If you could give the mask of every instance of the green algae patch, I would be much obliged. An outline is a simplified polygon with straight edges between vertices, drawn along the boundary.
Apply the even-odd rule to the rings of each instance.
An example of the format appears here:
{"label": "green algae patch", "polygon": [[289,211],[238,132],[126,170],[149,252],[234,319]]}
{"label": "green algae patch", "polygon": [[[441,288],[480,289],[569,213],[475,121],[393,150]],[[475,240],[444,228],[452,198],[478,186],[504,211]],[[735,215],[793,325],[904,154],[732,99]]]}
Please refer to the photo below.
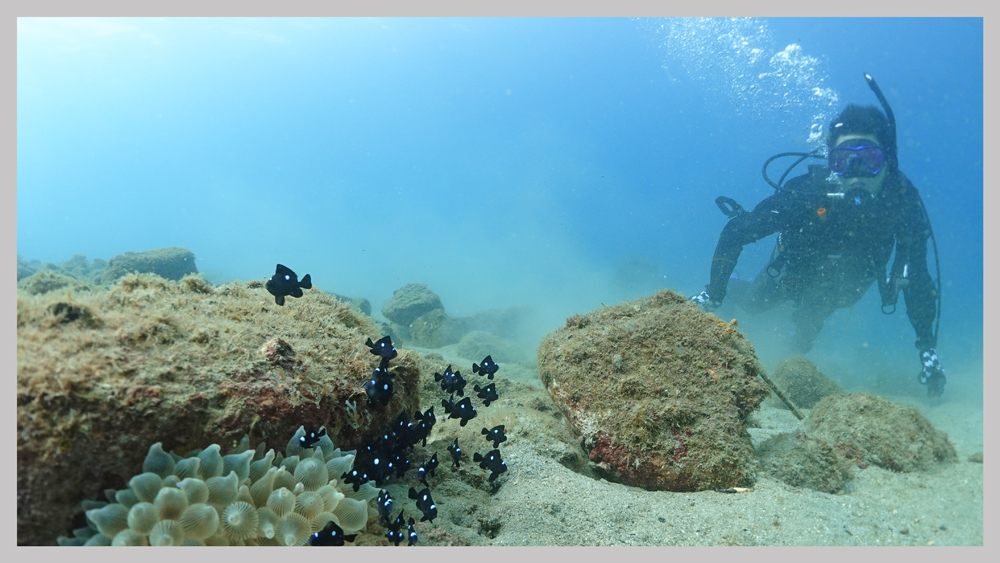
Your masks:
{"label": "green algae patch", "polygon": [[280,308],[258,280],[213,287],[196,275],[175,282],[150,274],[129,274],[110,288],[79,292],[60,290],[34,295],[19,290],[17,304],[18,544],[53,545],[59,532],[73,528],[73,517],[82,499],[101,499],[105,488],[124,488],[127,479],[138,472],[150,443],[162,442],[164,449],[182,453],[214,442],[228,449],[246,433],[254,442],[283,443],[301,426],[326,426],[330,436],[344,450],[355,448],[376,438],[402,410],[418,410],[418,354],[402,349],[389,368],[395,375],[395,394],[388,406],[367,408],[363,386],[379,362],[363,342],[382,336],[371,318],[316,289]]}
{"label": "green algae patch", "polygon": [[539,377],[589,455],[595,471],[609,479],[654,490],[689,491],[751,485],[754,481],[754,453],[746,419],[770,392],[758,376],[763,370],[750,343],[739,331],[735,321],[728,323],[699,309],[684,296],[667,289],[650,296],[567,318],[566,326],[544,337],[538,352]]}

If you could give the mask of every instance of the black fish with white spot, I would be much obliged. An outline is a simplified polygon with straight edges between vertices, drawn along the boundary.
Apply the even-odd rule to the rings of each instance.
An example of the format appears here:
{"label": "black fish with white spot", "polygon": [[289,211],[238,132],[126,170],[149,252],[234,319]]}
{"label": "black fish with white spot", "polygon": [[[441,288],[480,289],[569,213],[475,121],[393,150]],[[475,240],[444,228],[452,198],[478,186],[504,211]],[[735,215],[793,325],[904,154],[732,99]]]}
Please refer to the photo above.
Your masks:
{"label": "black fish with white spot", "polygon": [[414,527],[414,522],[413,518],[408,518],[408,546],[416,545],[418,537]]}
{"label": "black fish with white spot", "polygon": [[299,442],[300,446],[306,449],[312,449],[320,440],[320,438],[326,435],[326,431],[325,427],[321,427],[318,431],[313,429],[306,429],[305,434],[299,438]]}
{"label": "black fish with white spot", "polygon": [[467,382],[461,375],[460,371],[452,372],[452,367],[450,364],[443,374],[435,373],[434,376],[436,382],[441,381],[441,388],[448,393],[456,393],[460,396],[464,396],[464,388]]}
{"label": "black fish with white spot", "polygon": [[498,425],[493,428],[488,430],[484,427],[481,432],[485,436],[487,441],[492,441],[495,449],[498,448],[499,444],[507,440],[505,433],[505,425]]}
{"label": "black fish with white spot", "polygon": [[353,488],[354,492],[358,492],[361,485],[370,480],[367,472],[359,469],[351,469],[353,470],[343,475],[343,482],[349,484],[353,484]]}
{"label": "black fish with white spot", "polygon": [[482,361],[482,365],[473,364],[473,373],[477,373],[482,376],[485,375],[491,380],[494,378],[494,374],[498,371],[499,367],[492,359],[491,355],[487,355]]}
{"label": "black fish with white spot", "polygon": [[406,523],[402,509],[397,518],[391,523],[387,525],[387,532],[385,537],[397,547],[405,538],[405,532],[401,529]]}
{"label": "black fish with white spot", "polygon": [[413,417],[417,422],[414,426],[413,437],[414,435],[414,444],[418,441],[422,441],[422,445],[426,448],[426,441],[436,421],[433,411],[433,406],[423,413],[418,410]]}
{"label": "black fish with white spot", "polygon": [[401,478],[409,470],[410,462],[404,453],[398,453],[392,457],[390,467],[395,469],[395,474],[397,478]]}
{"label": "black fish with white spot", "polygon": [[392,428],[392,434],[393,438],[389,446],[399,446],[404,447],[415,444],[418,439],[416,437],[416,427],[410,421],[404,410],[399,415],[393,423]]}
{"label": "black fish with white spot", "polygon": [[451,453],[453,460],[453,464],[455,468],[460,468],[460,463],[462,452],[458,444],[458,440],[457,437],[452,445],[448,446],[447,450]]}
{"label": "black fish with white spot", "polygon": [[426,486],[426,479],[428,475],[433,475],[435,470],[439,466],[439,461],[435,452],[429,461],[419,466],[417,470],[417,477],[420,482]]}
{"label": "black fish with white spot", "polygon": [[391,400],[394,388],[392,376],[388,371],[388,360],[383,359],[379,366],[375,369],[369,381],[364,384],[364,388],[366,393],[368,406],[371,407],[378,403],[385,405]]}
{"label": "black fish with white spot", "polygon": [[393,508],[394,501],[386,490],[382,489],[379,493],[377,499],[377,508],[380,516],[388,526],[390,519]]}
{"label": "black fish with white spot", "polygon": [[387,360],[395,358],[398,354],[397,350],[393,346],[390,335],[387,335],[375,342],[373,342],[369,337],[364,344],[369,347],[372,354],[377,355]]}
{"label": "black fish with white spot", "polygon": [[487,453],[485,457],[476,452],[473,457],[474,462],[480,462],[480,468],[491,471],[488,481],[493,482],[499,475],[508,470],[501,457],[498,448]]}
{"label": "black fish with white spot", "polygon": [[449,418],[456,418],[460,419],[460,426],[464,427],[468,421],[476,417],[477,412],[471,403],[471,399],[467,396],[455,404],[452,396],[447,400],[442,399],[442,405],[444,406],[446,413],[450,414]]}
{"label": "black fish with white spot", "polygon": [[283,265],[277,263],[275,276],[270,277],[265,285],[265,289],[275,297],[276,305],[283,306],[285,301],[285,296],[289,296],[299,298],[303,296],[303,289],[312,289],[310,274],[305,275],[300,282],[295,272]]}
{"label": "black fish with white spot", "polygon": [[417,508],[424,514],[420,521],[432,521],[437,515],[437,510],[436,505],[433,500],[428,487],[418,492],[411,486],[408,494],[410,499],[415,499]]}
{"label": "black fish with white spot", "polygon": [[496,383],[492,383],[481,389],[478,385],[474,385],[474,389],[477,393],[477,396],[483,400],[484,407],[489,407],[490,403],[498,400],[498,395],[495,388]]}
{"label": "black fish with white spot", "polygon": [[331,519],[322,530],[313,534],[309,539],[310,546],[344,546],[346,542],[354,542],[358,534],[345,535],[343,529],[333,521]]}

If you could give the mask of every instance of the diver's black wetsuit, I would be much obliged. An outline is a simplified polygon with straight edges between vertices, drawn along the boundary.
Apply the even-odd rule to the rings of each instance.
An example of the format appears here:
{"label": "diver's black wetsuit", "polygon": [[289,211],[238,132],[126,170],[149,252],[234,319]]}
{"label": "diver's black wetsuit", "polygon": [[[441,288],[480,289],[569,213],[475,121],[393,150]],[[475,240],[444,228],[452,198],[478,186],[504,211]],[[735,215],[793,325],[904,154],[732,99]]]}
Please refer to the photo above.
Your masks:
{"label": "diver's black wetsuit", "polygon": [[763,200],[752,211],[743,213],[730,220],[721,233],[712,264],[710,282],[705,289],[714,301],[721,302],[743,246],[777,232],[780,236],[771,261],[757,277],[739,304],[751,312],[766,310],[787,299],[795,302],[796,345],[805,352],[822,328],[824,320],[836,309],[854,305],[875,281],[886,276],[886,266],[896,245],[892,273],[901,279],[906,265],[906,281],[902,288],[908,316],[917,336],[916,347],[922,350],[936,346],[933,325],[936,313],[936,289],[927,269],[927,240],[930,233],[928,221],[917,190],[901,171],[890,170],[878,195],[856,206],[852,198],[834,199],[826,194],[838,189],[825,181],[829,168],[813,166],[810,173],[788,180],[786,188]]}

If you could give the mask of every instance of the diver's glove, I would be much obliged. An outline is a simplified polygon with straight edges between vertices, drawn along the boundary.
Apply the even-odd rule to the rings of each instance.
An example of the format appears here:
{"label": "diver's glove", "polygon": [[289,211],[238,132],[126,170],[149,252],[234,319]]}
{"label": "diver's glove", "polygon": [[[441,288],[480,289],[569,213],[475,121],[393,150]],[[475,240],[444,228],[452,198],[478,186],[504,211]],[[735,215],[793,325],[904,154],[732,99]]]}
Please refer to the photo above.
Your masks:
{"label": "diver's glove", "polygon": [[918,377],[921,384],[928,386],[928,397],[936,397],[942,395],[946,384],[946,378],[940,363],[939,358],[934,348],[929,348],[921,351],[921,360],[923,367]]}
{"label": "diver's glove", "polygon": [[714,312],[722,303],[711,298],[705,290],[700,293],[691,297],[691,300],[701,307],[705,312]]}

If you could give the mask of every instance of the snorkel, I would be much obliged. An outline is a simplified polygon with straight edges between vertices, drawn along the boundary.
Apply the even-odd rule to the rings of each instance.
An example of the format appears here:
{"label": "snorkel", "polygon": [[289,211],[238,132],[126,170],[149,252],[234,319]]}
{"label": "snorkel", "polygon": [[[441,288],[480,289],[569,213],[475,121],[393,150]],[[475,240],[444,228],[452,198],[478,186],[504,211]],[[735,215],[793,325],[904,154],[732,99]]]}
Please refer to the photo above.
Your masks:
{"label": "snorkel", "polygon": [[889,126],[889,142],[886,148],[886,161],[892,171],[898,169],[896,126],[893,112],[883,93],[872,76],[865,71],[864,76],[869,87],[877,97],[886,115]]}

